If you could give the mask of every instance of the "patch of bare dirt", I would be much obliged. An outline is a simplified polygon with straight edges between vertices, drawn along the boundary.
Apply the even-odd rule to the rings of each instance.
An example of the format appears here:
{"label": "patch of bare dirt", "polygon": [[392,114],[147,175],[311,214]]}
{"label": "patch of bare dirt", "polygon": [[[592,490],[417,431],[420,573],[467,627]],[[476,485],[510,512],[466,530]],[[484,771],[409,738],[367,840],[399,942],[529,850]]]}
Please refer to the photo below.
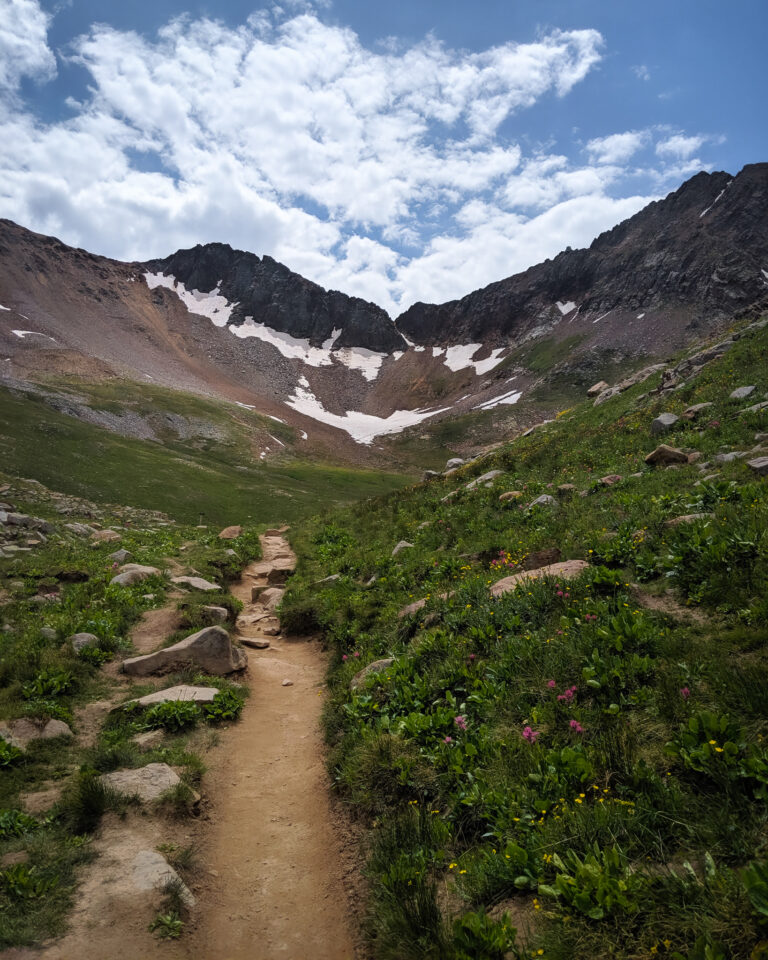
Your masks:
{"label": "patch of bare dirt", "polygon": [[633,584],[631,589],[632,597],[637,604],[647,610],[665,615],[677,620],[685,621],[702,626],[711,626],[711,615],[705,613],[695,607],[688,607],[678,602],[672,593],[668,591],[660,595],[653,595],[644,591],[638,585]]}

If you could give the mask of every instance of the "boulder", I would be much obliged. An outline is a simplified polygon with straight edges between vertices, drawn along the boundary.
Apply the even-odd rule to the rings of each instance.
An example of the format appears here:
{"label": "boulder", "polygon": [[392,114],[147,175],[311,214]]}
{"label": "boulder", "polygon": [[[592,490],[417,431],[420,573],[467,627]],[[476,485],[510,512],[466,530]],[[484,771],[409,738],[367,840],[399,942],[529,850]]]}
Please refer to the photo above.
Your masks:
{"label": "boulder", "polygon": [[19,718],[0,725],[0,738],[21,750],[25,750],[29,743],[36,740],[45,740],[60,737],[73,737],[72,731],[66,723],[57,719],[50,719],[45,722],[38,722],[29,718]]}
{"label": "boulder", "polygon": [[748,398],[754,391],[756,389],[754,385],[749,385],[747,386],[743,386],[735,389],[730,393],[729,398],[733,400],[742,400]]}
{"label": "boulder", "polygon": [[242,535],[242,526],[238,525],[234,525],[223,528],[218,535],[218,539],[231,540],[236,539]]}
{"label": "boulder", "polygon": [[713,519],[715,515],[712,513],[692,513],[694,514],[684,515],[665,521],[664,526],[668,528],[672,528],[684,524],[693,523],[702,520]]}
{"label": "boulder", "polygon": [[499,597],[513,590],[520,584],[527,581],[539,579],[543,577],[551,577],[561,579],[571,579],[577,577],[590,566],[587,562],[580,560],[571,560],[543,566],[539,568],[515,574],[498,581],[491,586],[490,592],[493,597]]}
{"label": "boulder", "polygon": [[464,465],[466,461],[464,459],[456,457],[457,458],[452,458],[447,461],[444,469],[447,471],[456,469]]}
{"label": "boulder", "polygon": [[121,548],[108,555],[107,558],[108,559],[119,565],[128,563],[127,562],[131,559],[132,555],[128,550]]}
{"label": "boulder", "polygon": [[693,420],[697,419],[700,414],[715,405],[711,402],[703,402],[691,406],[686,409],[682,415],[682,419]]}
{"label": "boulder", "polygon": [[97,646],[99,642],[99,638],[93,634],[85,632],[81,632],[73,635],[67,638],[67,642],[70,643],[75,652],[79,652],[84,648]]}
{"label": "boulder", "polygon": [[247,668],[247,657],[244,651],[232,646],[228,632],[220,626],[210,626],[203,629],[173,645],[147,655],[125,660],[122,666],[125,673],[135,676],[145,676],[174,669],[179,669],[188,664],[192,664],[213,675],[224,675]]}
{"label": "boulder", "polygon": [[662,413],[652,421],[651,428],[651,434],[655,436],[668,432],[678,422],[679,417],[672,413]]}
{"label": "boulder", "polygon": [[111,579],[110,583],[118,585],[129,586],[142,581],[152,576],[161,574],[158,568],[137,564],[125,564],[120,569],[120,573]]}
{"label": "boulder", "polygon": [[121,540],[121,534],[111,529],[105,529],[101,530],[97,530],[90,536],[93,543],[108,542],[117,542]]}
{"label": "boulder", "polygon": [[687,463],[687,455],[683,451],[665,444],[661,444],[653,451],[645,457],[645,463],[654,466],[681,463]]}
{"label": "boulder", "polygon": [[211,704],[219,692],[218,688],[187,685],[182,684],[150,693],[140,698],[129,701],[114,709],[121,709],[126,706],[135,704],[144,709],[161,703],[181,701],[192,701],[202,704]]}
{"label": "boulder", "polygon": [[491,470],[479,476],[465,485],[465,489],[471,490],[482,484],[490,484],[499,476],[503,474],[503,470]]}
{"label": "boulder", "polygon": [[229,615],[227,608],[221,606],[211,605],[205,605],[200,608],[200,612],[208,623],[213,624],[226,622]]}
{"label": "boulder", "polygon": [[260,593],[258,600],[259,604],[268,612],[274,612],[282,600],[286,590],[276,587],[268,587]]}
{"label": "boulder", "polygon": [[210,582],[199,576],[177,576],[170,579],[173,584],[190,587],[190,588],[202,591],[218,591],[222,588],[218,584]]}
{"label": "boulder", "polygon": [[394,658],[383,658],[370,663],[357,673],[353,677],[350,682],[350,689],[357,690],[370,676],[384,671],[390,668],[394,662]]}
{"label": "boulder", "polygon": [[768,457],[760,457],[753,460],[748,461],[747,465],[756,473],[761,476],[768,476]]}
{"label": "boulder", "polygon": [[413,548],[414,544],[404,540],[400,540],[393,549],[391,556],[394,557],[398,555],[403,549]]}
{"label": "boulder", "polygon": [[499,497],[499,502],[505,502],[517,499],[523,497],[523,492],[516,490],[503,492]]}
{"label": "boulder", "polygon": [[105,786],[127,796],[135,796],[144,802],[150,802],[158,799],[168,790],[176,786],[181,782],[179,776],[166,763],[151,763],[146,766],[134,769],[125,769],[103,774],[99,777],[99,781]]}
{"label": "boulder", "polygon": [[587,391],[587,397],[591,398],[597,396],[605,390],[609,388],[609,384],[605,381],[601,380],[590,387]]}
{"label": "boulder", "polygon": [[528,504],[529,509],[538,506],[556,508],[558,505],[557,500],[553,497],[547,494],[542,494]]}

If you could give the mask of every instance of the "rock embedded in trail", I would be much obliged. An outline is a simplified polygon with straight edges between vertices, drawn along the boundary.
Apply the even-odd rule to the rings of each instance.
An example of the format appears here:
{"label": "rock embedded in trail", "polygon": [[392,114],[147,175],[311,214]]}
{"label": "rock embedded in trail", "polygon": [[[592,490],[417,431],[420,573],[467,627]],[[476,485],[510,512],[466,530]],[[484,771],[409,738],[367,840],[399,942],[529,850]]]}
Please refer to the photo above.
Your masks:
{"label": "rock embedded in trail", "polygon": [[218,591],[222,589],[218,584],[208,581],[201,577],[195,576],[179,576],[171,578],[171,582],[176,585],[185,586],[198,590],[207,592],[212,591]]}
{"label": "rock embedded in trail", "polygon": [[384,671],[390,668],[394,662],[394,658],[383,658],[370,663],[352,677],[350,684],[351,690],[357,690],[370,676]]}
{"label": "rock embedded in trail", "polygon": [[261,650],[270,648],[270,640],[266,639],[246,637],[241,637],[242,644],[247,647]]}
{"label": "rock embedded in trail", "polygon": [[399,554],[403,549],[413,548],[414,544],[404,540],[400,540],[393,549],[391,556],[393,558]]}
{"label": "rock embedded in trail", "polygon": [[99,777],[99,781],[105,786],[127,796],[137,796],[142,802],[149,802],[159,799],[163,793],[181,783],[179,776],[166,763],[151,763],[146,766],[134,769],[125,769],[103,774]]}
{"label": "rock embedded in trail", "polygon": [[571,579],[579,576],[585,570],[590,566],[585,560],[570,560],[552,564],[535,569],[518,573],[498,581],[491,586],[490,592],[493,597],[499,597],[515,589],[518,585],[527,581],[534,580],[549,576],[561,579]]}
{"label": "rock embedded in trail", "polygon": [[231,540],[236,539],[242,535],[242,526],[238,525],[234,525],[223,528],[218,535],[218,539]]}
{"label": "rock embedded in trail", "polygon": [[683,451],[665,444],[661,444],[653,451],[645,457],[645,463],[653,466],[682,463],[688,463],[688,456]]}
{"label": "rock embedded in trail", "polygon": [[157,850],[147,850],[139,850],[133,859],[131,866],[131,880],[133,888],[142,893],[153,891],[163,892],[171,884],[178,893],[186,908],[190,909],[196,905],[196,900],[188,888],[183,882],[178,874]]}
{"label": "rock embedded in trail", "polygon": [[190,663],[214,675],[224,675],[245,669],[247,665],[247,655],[237,647],[233,647],[228,632],[219,626],[210,626],[197,632],[173,645],[144,656],[128,659],[123,662],[123,672],[135,676],[145,676],[174,669],[180,669]]}
{"label": "rock embedded in trail", "polygon": [[668,432],[678,422],[679,417],[672,413],[662,413],[652,421],[651,428],[651,435],[656,436]]}
{"label": "rock embedded in trail", "polygon": [[282,682],[282,686],[285,687],[294,685],[292,680],[288,679],[284,679]]}

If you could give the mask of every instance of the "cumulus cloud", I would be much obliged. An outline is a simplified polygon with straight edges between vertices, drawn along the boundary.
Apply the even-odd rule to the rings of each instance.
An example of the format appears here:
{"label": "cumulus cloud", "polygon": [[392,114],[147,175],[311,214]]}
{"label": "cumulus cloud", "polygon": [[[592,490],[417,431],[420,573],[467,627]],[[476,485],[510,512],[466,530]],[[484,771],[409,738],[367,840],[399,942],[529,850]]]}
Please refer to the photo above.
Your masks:
{"label": "cumulus cloud", "polygon": [[[376,301],[394,313],[415,301],[452,298],[553,254],[566,245],[579,245],[643,205],[651,197],[611,198],[608,192],[629,173],[628,160],[651,140],[649,131],[627,131],[588,141],[584,165],[548,148],[528,153],[506,133],[509,118],[548,98],[564,97],[598,65],[604,40],[596,30],[549,31],[530,43],[505,43],[478,52],[454,51],[430,35],[406,47],[393,38],[369,50],[351,29],[324,22],[315,5],[296,0],[283,13],[261,10],[237,28],[208,18],[178,17],[151,37],[98,24],[70,46],[70,62],[88,71],[89,93],[85,102],[68,101],[69,117],[44,124],[16,102],[0,118],[0,213],[32,228],[111,256],[141,260],[210,239],[274,256],[315,281]],[[23,76],[47,78],[56,70],[46,39],[48,17],[35,0],[0,0],[13,15],[3,25],[2,83],[15,89]],[[661,167],[684,160],[683,133],[658,146]]]}
{"label": "cumulus cloud", "polygon": [[656,144],[655,150],[658,156],[671,158],[681,160],[688,158],[702,147],[707,138],[702,136],[688,136],[681,134],[676,134]]}
{"label": "cumulus cloud", "polygon": [[56,64],[54,56],[47,44],[47,31],[50,18],[40,7],[37,0],[0,0],[0,88],[7,93],[17,89],[23,76],[37,80],[49,79],[56,74]]}

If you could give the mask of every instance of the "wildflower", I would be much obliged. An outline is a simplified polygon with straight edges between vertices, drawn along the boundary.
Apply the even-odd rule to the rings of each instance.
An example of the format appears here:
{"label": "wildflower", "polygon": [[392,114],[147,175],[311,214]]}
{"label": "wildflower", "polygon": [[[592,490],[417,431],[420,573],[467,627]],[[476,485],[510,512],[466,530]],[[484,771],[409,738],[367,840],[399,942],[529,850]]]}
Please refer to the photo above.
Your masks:
{"label": "wildflower", "polygon": [[686,686],[685,686],[680,689],[680,694],[683,700],[686,701],[689,699],[691,690]]}
{"label": "wildflower", "polygon": [[576,733],[580,734],[584,732],[584,728],[582,726],[577,720],[571,719],[569,724],[571,729]]}
{"label": "wildflower", "polygon": [[530,726],[526,726],[522,731],[522,735],[524,739],[531,743],[535,743],[540,735],[540,731],[534,731]]}
{"label": "wildflower", "polygon": [[548,688],[553,689],[556,687],[556,682],[554,679],[550,679],[547,683]]}
{"label": "wildflower", "polygon": [[345,662],[348,660],[348,657],[345,653],[342,657],[342,661]]}
{"label": "wildflower", "polygon": [[453,743],[452,742],[452,737],[450,736],[446,736],[443,742],[447,744]]}
{"label": "wildflower", "polygon": [[465,731],[467,728],[466,718],[462,715],[458,715],[454,718],[454,722],[459,730]]}
{"label": "wildflower", "polygon": [[717,741],[713,739],[712,739],[708,741],[710,746],[711,744],[712,746],[716,745]]}
{"label": "wildflower", "polygon": [[474,661],[476,657],[477,656],[473,653],[471,654],[469,654],[469,659],[470,661]]}
{"label": "wildflower", "polygon": [[457,862],[453,862],[449,864],[448,869],[451,870],[455,869],[456,865],[457,867]]}
{"label": "wildflower", "polygon": [[461,869],[460,871],[459,869],[459,874],[466,874],[467,872],[467,870],[465,869]]}
{"label": "wildflower", "polygon": [[360,655],[359,651],[355,651],[353,655],[355,658],[359,658],[360,656]]}
{"label": "wildflower", "polygon": [[556,595],[559,597],[561,597],[563,596],[563,592],[562,590],[558,590]]}

